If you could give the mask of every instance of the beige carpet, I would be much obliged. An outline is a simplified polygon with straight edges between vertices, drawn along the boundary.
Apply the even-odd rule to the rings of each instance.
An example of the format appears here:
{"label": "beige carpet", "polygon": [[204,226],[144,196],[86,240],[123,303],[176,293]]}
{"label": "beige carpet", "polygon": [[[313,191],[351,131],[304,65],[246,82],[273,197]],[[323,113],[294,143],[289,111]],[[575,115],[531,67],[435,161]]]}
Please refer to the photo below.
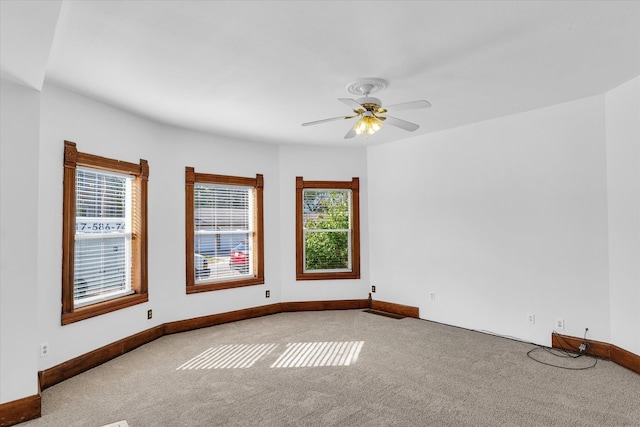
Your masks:
{"label": "beige carpet", "polygon": [[[45,390],[43,394],[42,418],[28,422],[24,426],[68,426],[97,427],[125,420],[130,427],[155,426],[582,426],[640,426],[640,376],[608,361],[599,360],[592,369],[578,370],[560,369],[538,363],[527,356],[534,345],[425,321],[407,318],[399,320],[354,310],[342,311],[283,313],[164,337],[85,373]],[[590,366],[595,360],[583,357],[576,359],[560,358],[543,351],[535,356],[546,362],[577,368]]]}

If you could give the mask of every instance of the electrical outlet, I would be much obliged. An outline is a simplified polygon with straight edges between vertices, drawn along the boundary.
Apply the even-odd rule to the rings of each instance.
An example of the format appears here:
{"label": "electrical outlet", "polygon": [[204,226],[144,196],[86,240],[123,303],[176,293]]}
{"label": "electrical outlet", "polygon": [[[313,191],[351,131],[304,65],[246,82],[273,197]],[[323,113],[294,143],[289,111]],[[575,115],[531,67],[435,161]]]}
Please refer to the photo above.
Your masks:
{"label": "electrical outlet", "polygon": [[265,292],[265,296],[266,298],[270,298],[270,290],[266,290]]}
{"label": "electrical outlet", "polygon": [[42,358],[48,356],[48,343],[42,343],[40,346],[40,357]]}
{"label": "electrical outlet", "polygon": [[435,300],[436,298],[436,293],[434,292],[430,292],[429,295],[429,299],[431,300]]}
{"label": "electrical outlet", "polygon": [[562,330],[564,330],[564,320],[561,318],[557,318],[556,321],[555,329]]}
{"label": "electrical outlet", "polygon": [[148,319],[152,319],[152,311],[150,308],[147,312],[147,317]]}
{"label": "electrical outlet", "polygon": [[531,313],[528,313],[527,316],[527,320],[528,324],[533,325],[535,324],[535,314]]}
{"label": "electrical outlet", "polygon": [[371,288],[372,293],[375,293],[376,291],[376,286],[374,285],[372,285]]}

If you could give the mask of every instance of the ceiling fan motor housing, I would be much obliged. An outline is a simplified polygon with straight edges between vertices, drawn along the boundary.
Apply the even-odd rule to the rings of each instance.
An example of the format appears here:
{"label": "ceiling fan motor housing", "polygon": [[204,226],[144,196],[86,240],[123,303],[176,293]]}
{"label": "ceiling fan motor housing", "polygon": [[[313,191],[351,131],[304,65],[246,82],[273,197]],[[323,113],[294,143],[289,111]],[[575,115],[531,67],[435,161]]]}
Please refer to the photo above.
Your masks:
{"label": "ceiling fan motor housing", "polygon": [[377,98],[373,97],[365,97],[355,100],[360,104],[366,109],[370,111],[374,109],[376,110],[380,108],[382,104],[381,100]]}
{"label": "ceiling fan motor housing", "polygon": [[355,100],[361,104],[373,104],[382,105],[382,101],[381,101],[377,98],[375,98],[371,96],[366,96],[368,97],[362,98],[357,99]]}

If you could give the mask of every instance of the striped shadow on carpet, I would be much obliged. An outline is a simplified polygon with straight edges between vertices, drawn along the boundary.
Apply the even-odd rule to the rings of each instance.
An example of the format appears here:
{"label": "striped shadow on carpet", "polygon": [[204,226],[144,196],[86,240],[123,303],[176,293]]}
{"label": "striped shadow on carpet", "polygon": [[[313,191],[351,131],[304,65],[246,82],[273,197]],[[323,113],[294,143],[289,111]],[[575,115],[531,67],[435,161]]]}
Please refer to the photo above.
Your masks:
{"label": "striped shadow on carpet", "polygon": [[234,345],[224,345],[210,348],[178,367],[177,370],[206,369],[219,369],[248,368],[252,366],[262,357],[272,352],[279,344],[236,344]]}
{"label": "striped shadow on carpet", "polygon": [[[363,341],[345,341],[341,342],[315,342],[287,343],[284,351],[269,368],[316,367],[327,366],[348,366],[356,362],[364,343]],[[176,370],[223,369],[249,368],[253,366],[262,358],[272,353],[280,345],[276,344],[233,344],[212,347],[196,356],[179,366]]]}
{"label": "striped shadow on carpet", "polygon": [[299,367],[336,366],[348,366],[356,361],[364,343],[363,341],[349,341],[347,342],[322,342],[300,343],[288,343],[286,351],[270,366],[274,368]]}

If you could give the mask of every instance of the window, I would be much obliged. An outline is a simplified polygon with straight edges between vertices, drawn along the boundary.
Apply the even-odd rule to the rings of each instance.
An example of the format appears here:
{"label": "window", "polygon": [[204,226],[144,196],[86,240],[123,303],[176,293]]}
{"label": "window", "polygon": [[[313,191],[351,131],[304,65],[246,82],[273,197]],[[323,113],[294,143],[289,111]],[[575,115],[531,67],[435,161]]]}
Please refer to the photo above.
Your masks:
{"label": "window", "polygon": [[208,291],[262,284],[264,283],[263,228],[263,176],[259,174],[254,178],[248,178],[198,173],[191,167],[186,167],[185,174],[186,209],[186,273],[187,293]]}
{"label": "window", "polygon": [[302,177],[296,178],[296,279],[301,280],[332,279],[360,279],[359,197],[359,178],[354,178],[350,181],[304,181]]}
{"label": "window", "polygon": [[68,324],[147,301],[147,187],[149,170],[147,160],[140,160],[139,164],[130,163],[78,152],[74,142],[65,141],[63,191],[63,245],[62,324]]}

